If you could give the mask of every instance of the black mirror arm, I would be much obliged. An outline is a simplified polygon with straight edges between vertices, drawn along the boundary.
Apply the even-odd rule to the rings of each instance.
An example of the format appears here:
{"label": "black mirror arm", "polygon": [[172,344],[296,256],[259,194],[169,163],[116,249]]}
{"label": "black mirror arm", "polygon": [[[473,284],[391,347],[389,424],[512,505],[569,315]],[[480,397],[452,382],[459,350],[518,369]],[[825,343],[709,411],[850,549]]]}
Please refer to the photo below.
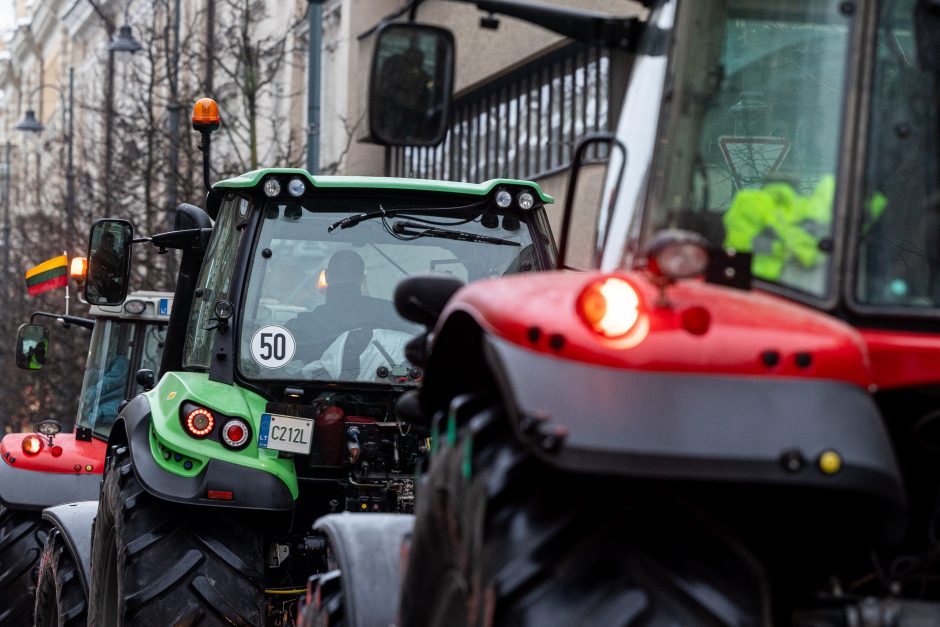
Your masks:
{"label": "black mirror arm", "polygon": [[481,10],[493,14],[500,14],[529,22],[551,31],[577,40],[610,47],[632,50],[635,46],[644,23],[637,18],[631,17],[617,17],[598,12],[516,0],[450,0],[474,4]]}
{"label": "black mirror arm", "polygon": [[91,330],[94,326],[94,320],[70,315],[58,314],[47,312],[38,311],[32,313],[30,317],[30,323],[34,323],[36,317],[42,317],[51,318],[58,321],[66,327],[72,325]]}
{"label": "black mirror arm", "polygon": [[[556,33],[578,40],[611,47],[634,50],[645,23],[634,17],[616,17],[604,13],[531,2],[521,2],[517,0],[449,0],[455,2],[473,4],[479,9],[491,14],[498,14],[516,18],[539,26]],[[410,12],[414,22],[414,13],[423,0],[413,0],[401,8],[385,17],[375,26],[357,36],[359,40],[367,38],[386,22],[392,21]],[[652,5],[652,0],[642,0],[643,4],[648,7]]]}
{"label": "black mirror arm", "polygon": [[212,228],[195,228],[174,231],[158,234],[143,241],[149,241],[161,251],[164,252],[169,249],[178,250],[190,250],[198,252],[204,252],[211,234]]}

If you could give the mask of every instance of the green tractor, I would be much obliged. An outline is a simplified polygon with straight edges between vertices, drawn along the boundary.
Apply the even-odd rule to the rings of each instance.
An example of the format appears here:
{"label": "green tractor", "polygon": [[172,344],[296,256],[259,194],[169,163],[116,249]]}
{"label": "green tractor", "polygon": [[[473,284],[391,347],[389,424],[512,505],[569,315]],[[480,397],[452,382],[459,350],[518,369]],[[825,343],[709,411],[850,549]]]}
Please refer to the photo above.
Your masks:
{"label": "green tractor", "polygon": [[[412,512],[415,468],[429,449],[429,434],[409,426],[399,415],[395,401],[423,378],[412,352],[423,327],[399,317],[391,299],[400,280],[431,272],[453,285],[554,267],[556,252],[543,205],[552,201],[532,182],[500,179],[476,185],[388,178],[314,176],[301,169],[263,169],[211,185],[205,210],[185,203],[178,208],[174,232],[136,239],[130,223],[115,219],[98,220],[91,230],[86,298],[92,303],[119,304],[125,297],[132,243],[148,241],[160,250],[182,250],[175,300],[158,380],[124,408],[113,426],[99,504],[63,524],[63,531],[93,528],[90,553],[76,556],[89,572],[89,621],[96,625],[232,624],[241,625],[285,624],[310,574],[330,570],[331,553],[326,536],[311,525],[322,515],[349,511],[374,513],[373,525],[385,527],[380,537],[400,537],[410,529],[411,517],[381,515]],[[396,598],[399,542],[389,542],[374,557],[388,568],[387,592]],[[215,105],[200,100],[193,119],[206,151],[218,117],[198,115]],[[40,624],[68,624],[56,607],[48,606],[36,617]],[[410,307],[434,315],[441,303],[415,301]]]}

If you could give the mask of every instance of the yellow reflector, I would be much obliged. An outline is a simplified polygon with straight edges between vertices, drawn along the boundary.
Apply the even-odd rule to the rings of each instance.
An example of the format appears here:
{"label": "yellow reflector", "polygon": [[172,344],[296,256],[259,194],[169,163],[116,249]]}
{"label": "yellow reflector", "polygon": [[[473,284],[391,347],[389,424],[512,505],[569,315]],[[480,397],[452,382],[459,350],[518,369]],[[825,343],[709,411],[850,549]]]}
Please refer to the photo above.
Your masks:
{"label": "yellow reflector", "polygon": [[829,475],[835,474],[841,470],[842,466],[842,460],[838,453],[834,451],[826,451],[820,455],[818,462],[819,467],[822,472]]}

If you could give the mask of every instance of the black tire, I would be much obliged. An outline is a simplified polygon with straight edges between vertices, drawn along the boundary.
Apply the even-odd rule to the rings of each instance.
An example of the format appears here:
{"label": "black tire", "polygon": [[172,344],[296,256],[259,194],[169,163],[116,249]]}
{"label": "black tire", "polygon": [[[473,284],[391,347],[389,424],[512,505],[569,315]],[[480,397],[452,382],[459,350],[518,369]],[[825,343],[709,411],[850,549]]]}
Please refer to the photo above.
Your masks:
{"label": "black tire", "polygon": [[49,533],[40,562],[35,604],[35,627],[84,627],[87,619],[87,604],[77,565],[59,530],[54,528]]}
{"label": "black tire", "polygon": [[254,627],[264,624],[263,559],[263,534],[239,516],[223,509],[182,505],[159,500],[143,490],[136,477],[126,447],[114,447],[106,467],[98,512],[93,529],[91,576],[89,588],[89,625],[96,626],[235,625]]}
{"label": "black tire", "polygon": [[345,627],[344,598],[340,570],[333,570],[319,575],[313,600],[310,604],[302,603],[297,622],[297,627]]}
{"label": "black tire", "polygon": [[0,505],[0,626],[9,627],[33,625],[33,602],[36,586],[39,560],[47,531],[47,527],[42,521],[40,512],[14,510]]}
{"label": "black tire", "polygon": [[[449,445],[443,438],[417,493],[415,525],[402,590],[399,626],[408,627],[500,625],[527,626],[560,625],[769,625],[766,591],[745,558],[735,554],[736,548],[705,532],[686,519],[649,507],[649,499],[630,501],[631,487],[608,479],[561,472],[539,460],[513,436],[504,410],[498,405],[486,405],[459,419],[458,439]],[[470,477],[466,477],[468,449],[473,451]],[[448,414],[461,417],[461,409],[452,407]],[[463,445],[473,429],[472,447]]]}

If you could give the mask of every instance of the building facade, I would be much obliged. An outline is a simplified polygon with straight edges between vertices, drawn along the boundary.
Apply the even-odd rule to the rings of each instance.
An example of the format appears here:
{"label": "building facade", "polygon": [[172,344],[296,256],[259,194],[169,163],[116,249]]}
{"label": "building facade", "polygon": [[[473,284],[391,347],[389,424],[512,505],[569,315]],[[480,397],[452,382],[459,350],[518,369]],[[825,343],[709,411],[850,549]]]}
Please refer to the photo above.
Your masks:
{"label": "building facade", "polygon": [[[247,4],[236,0],[16,0],[17,26],[4,36],[0,62],[0,162],[6,142],[12,143],[10,196],[11,222],[38,212],[72,208],[75,228],[83,231],[105,203],[110,215],[126,216],[150,231],[166,223],[172,200],[199,200],[200,158],[187,120],[192,101],[207,94],[219,100],[224,124],[214,143],[214,178],[232,176],[260,166],[306,166],[308,142],[316,142],[320,173],[407,176],[476,182],[504,176],[537,180],[558,202],[549,212],[557,227],[574,146],[582,134],[607,129],[616,115],[629,67],[627,57],[601,48],[582,45],[516,19],[500,17],[497,29],[481,27],[482,13],[469,3],[429,0],[416,5],[415,20],[451,29],[457,44],[454,112],[444,144],[434,148],[384,148],[370,141],[367,114],[369,71],[377,26],[385,19],[408,20],[410,3],[403,0],[324,0],[320,6],[321,22],[310,31],[307,0],[273,0]],[[623,15],[639,14],[641,6],[627,0],[543,0],[568,6]],[[310,46],[320,46],[320,100],[310,102]],[[107,52],[124,25],[142,48],[133,55]],[[579,209],[575,247],[588,246],[594,216]],[[67,147],[72,142],[74,172],[72,205],[65,199]],[[44,126],[41,134],[14,130],[30,109]],[[593,211],[599,175],[588,171],[583,204]],[[68,71],[74,73],[73,131],[69,136]],[[172,157],[174,117],[180,146],[175,175]],[[603,151],[593,151],[592,160],[603,161]],[[82,236],[69,240],[80,247]]]}

